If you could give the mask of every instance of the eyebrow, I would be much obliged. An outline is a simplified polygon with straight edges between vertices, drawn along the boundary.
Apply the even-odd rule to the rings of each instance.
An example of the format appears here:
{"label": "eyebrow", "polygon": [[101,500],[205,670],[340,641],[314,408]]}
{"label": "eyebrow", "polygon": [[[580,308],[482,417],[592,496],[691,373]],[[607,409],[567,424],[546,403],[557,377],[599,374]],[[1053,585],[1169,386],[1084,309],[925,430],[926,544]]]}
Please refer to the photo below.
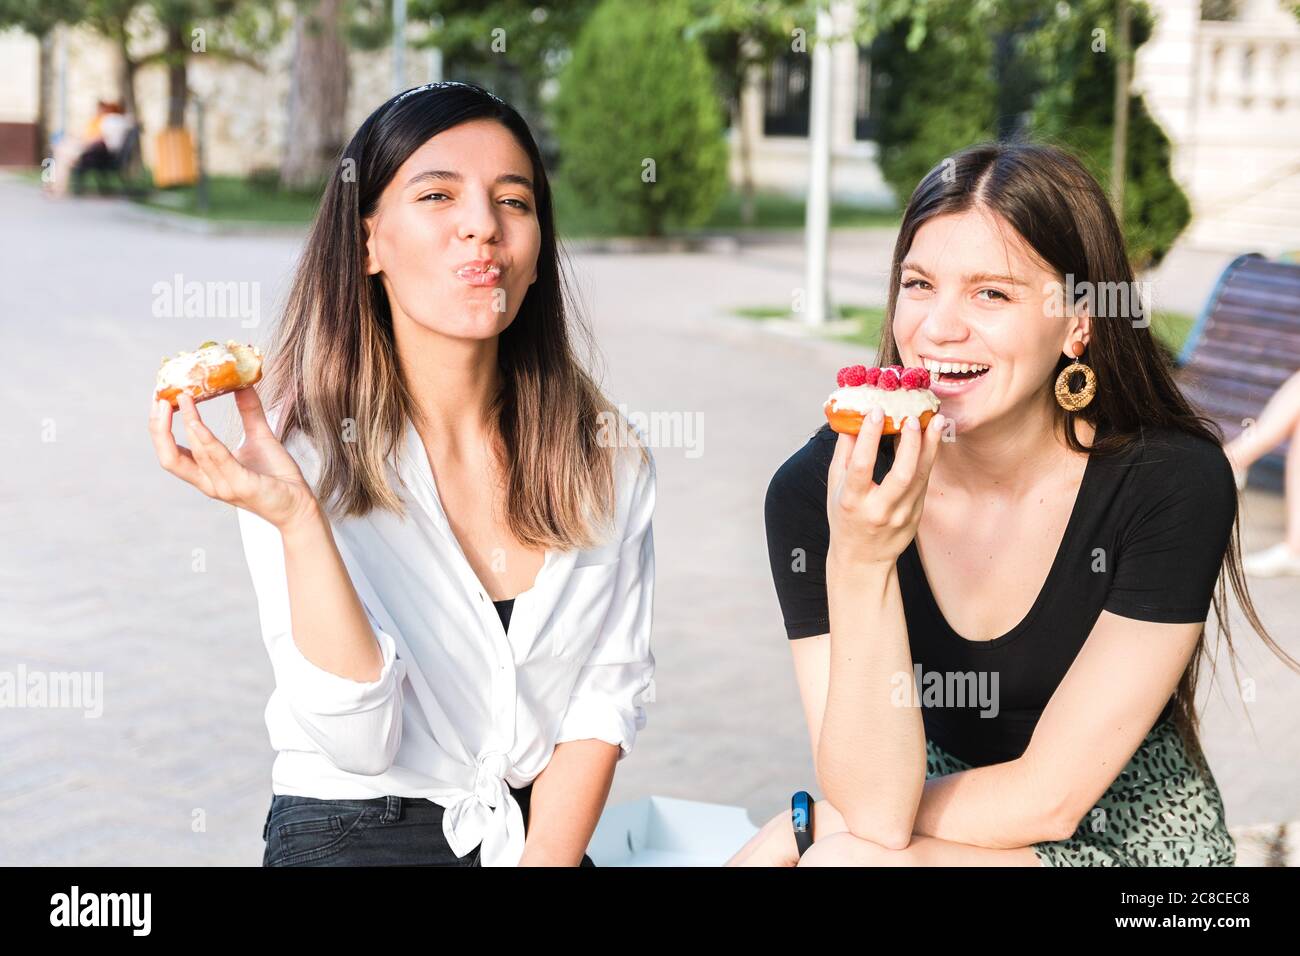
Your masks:
{"label": "eyebrow", "polygon": [[[450,170],[440,170],[434,169],[420,172],[411,177],[406,184],[407,187],[426,182],[463,182],[464,177],[460,173]],[[506,173],[497,177],[494,184],[511,184],[523,186],[531,191],[535,191],[533,183],[529,178],[518,174]]]}
{"label": "eyebrow", "polygon": [[[981,272],[964,276],[964,281],[968,284],[974,284],[982,282],[998,282],[1018,286],[1027,286],[1026,282],[1009,275]],[[933,277],[928,271],[912,262],[903,262],[900,267],[901,271],[913,271],[919,273],[927,279],[933,281]]]}

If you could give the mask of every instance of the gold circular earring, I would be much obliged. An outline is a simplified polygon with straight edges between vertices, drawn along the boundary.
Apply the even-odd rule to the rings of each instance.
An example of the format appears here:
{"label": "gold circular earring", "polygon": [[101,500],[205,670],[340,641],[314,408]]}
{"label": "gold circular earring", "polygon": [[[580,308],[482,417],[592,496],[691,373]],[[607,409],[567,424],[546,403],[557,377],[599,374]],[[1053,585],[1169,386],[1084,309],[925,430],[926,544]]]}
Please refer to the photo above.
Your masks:
{"label": "gold circular earring", "polygon": [[[1059,406],[1068,411],[1077,411],[1087,406],[1094,398],[1096,391],[1096,375],[1089,366],[1079,361],[1086,347],[1080,342],[1076,341],[1071,347],[1075,358],[1074,362],[1062,369],[1055,383],[1055,396]],[[1070,378],[1075,373],[1082,373],[1084,377],[1083,387],[1076,392],[1070,390]]]}

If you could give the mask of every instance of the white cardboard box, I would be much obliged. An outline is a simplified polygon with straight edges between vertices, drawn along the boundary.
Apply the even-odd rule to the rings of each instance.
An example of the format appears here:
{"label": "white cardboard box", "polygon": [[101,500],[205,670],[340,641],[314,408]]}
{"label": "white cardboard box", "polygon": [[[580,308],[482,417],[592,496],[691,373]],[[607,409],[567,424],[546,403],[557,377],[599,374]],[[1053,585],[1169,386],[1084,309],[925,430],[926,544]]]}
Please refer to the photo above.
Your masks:
{"label": "white cardboard box", "polygon": [[596,866],[720,866],[740,849],[757,831],[744,808],[657,796],[605,808],[588,847],[588,853]]}

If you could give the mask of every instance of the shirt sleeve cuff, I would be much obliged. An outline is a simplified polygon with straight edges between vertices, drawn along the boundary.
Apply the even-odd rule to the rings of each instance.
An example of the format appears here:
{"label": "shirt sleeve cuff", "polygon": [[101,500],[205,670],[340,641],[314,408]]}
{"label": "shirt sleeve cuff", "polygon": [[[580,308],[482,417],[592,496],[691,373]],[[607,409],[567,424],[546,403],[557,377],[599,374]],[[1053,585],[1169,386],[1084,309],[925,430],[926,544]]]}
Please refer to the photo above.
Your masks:
{"label": "shirt sleeve cuff", "polygon": [[646,711],[640,704],[633,705],[633,710],[629,711],[605,697],[596,695],[571,696],[556,739],[556,744],[572,740],[585,739],[597,739],[619,746],[619,761],[630,753],[638,731],[646,726]]}
{"label": "shirt sleeve cuff", "polygon": [[297,707],[308,712],[321,715],[342,715],[368,711],[380,706],[390,699],[404,672],[404,666],[396,655],[396,646],[392,637],[384,631],[376,630],[375,635],[383,656],[383,666],[377,679],[370,682],[355,681],[327,671],[314,664],[303,655],[290,635],[282,642],[285,648],[284,664],[292,682],[292,694]]}

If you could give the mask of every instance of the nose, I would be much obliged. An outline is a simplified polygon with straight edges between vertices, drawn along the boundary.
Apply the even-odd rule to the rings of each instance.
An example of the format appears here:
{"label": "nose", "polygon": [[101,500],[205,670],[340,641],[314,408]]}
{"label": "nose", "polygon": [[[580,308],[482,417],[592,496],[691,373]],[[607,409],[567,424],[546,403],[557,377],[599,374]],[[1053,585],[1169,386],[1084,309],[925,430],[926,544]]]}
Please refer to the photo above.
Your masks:
{"label": "nose", "polygon": [[942,292],[932,300],[930,309],[920,327],[925,339],[938,345],[963,342],[971,333],[962,314],[961,304],[956,295],[946,296]]}
{"label": "nose", "polygon": [[497,242],[500,238],[500,224],[497,208],[488,194],[467,191],[459,205],[460,217],[458,223],[458,234],[461,239],[492,243]]}

